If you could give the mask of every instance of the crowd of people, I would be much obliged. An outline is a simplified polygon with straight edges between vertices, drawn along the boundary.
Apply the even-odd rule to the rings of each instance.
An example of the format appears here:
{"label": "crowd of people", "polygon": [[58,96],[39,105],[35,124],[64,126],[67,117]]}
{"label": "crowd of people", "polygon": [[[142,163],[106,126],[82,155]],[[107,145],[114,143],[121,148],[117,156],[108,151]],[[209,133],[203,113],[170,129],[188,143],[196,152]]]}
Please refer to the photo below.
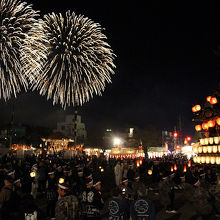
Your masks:
{"label": "crowd of people", "polygon": [[[220,213],[220,191],[217,178],[217,167],[193,164],[184,171],[183,167],[188,165],[186,157],[177,157],[171,156],[158,159],[154,159],[142,158],[142,165],[138,168],[136,164],[136,159],[127,159],[125,160],[101,157],[75,156],[74,158],[67,160],[62,159],[59,155],[47,156],[28,156],[23,159],[18,159],[12,154],[8,154],[0,158],[0,198],[1,220],[19,220],[54,219],[58,220],[81,219],[103,219],[104,216],[110,219],[139,219],[143,220],[148,219],[155,219],[157,208],[154,201],[148,196],[150,191],[158,195],[161,204],[167,213],[176,214],[177,212],[175,205],[175,191],[182,192],[184,200],[192,205],[196,209],[197,215],[207,220],[212,215],[218,216]],[[104,172],[109,170],[109,177],[103,179]],[[178,168],[173,172],[171,168],[175,163]],[[45,201],[45,204],[41,205],[41,201]],[[147,174],[150,169],[152,173]]]}

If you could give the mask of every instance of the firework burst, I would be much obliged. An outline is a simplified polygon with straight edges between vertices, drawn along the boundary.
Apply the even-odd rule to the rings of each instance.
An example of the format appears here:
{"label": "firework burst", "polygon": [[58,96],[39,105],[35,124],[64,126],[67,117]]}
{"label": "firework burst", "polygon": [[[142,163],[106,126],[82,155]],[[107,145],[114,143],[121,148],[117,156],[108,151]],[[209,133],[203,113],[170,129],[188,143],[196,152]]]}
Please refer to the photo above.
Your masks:
{"label": "firework burst", "polygon": [[[96,23],[89,19],[83,16],[77,16],[69,11],[67,11],[65,16],[58,14],[51,14],[45,15],[43,19],[39,20],[42,29],[47,39],[44,43],[48,50],[39,47],[43,55],[47,54],[46,58],[42,56],[38,58],[38,66],[32,67],[33,64],[32,59],[26,58],[24,64],[26,70],[30,70],[27,75],[30,80],[33,90],[38,89],[41,95],[47,95],[47,99],[53,99],[53,104],[60,103],[64,109],[68,106],[73,105],[80,105],[92,98],[94,94],[101,95],[105,87],[106,82],[111,82],[111,74],[115,73],[112,68],[116,68],[113,62],[115,56],[107,42],[105,41],[106,37],[101,31],[102,31],[100,24]],[[29,52],[25,52],[26,57],[32,57],[30,49]]]}
{"label": "firework burst", "polygon": [[20,60],[20,51],[23,44],[29,34],[29,32],[32,27],[36,22],[35,18],[38,16],[37,12],[32,9],[31,6],[26,3],[15,0],[0,0],[0,83],[1,81],[0,90],[0,98],[9,99],[13,93],[16,98],[16,93],[20,92],[22,86],[24,86],[25,90],[27,89],[27,81],[24,76],[22,72],[22,68]]}

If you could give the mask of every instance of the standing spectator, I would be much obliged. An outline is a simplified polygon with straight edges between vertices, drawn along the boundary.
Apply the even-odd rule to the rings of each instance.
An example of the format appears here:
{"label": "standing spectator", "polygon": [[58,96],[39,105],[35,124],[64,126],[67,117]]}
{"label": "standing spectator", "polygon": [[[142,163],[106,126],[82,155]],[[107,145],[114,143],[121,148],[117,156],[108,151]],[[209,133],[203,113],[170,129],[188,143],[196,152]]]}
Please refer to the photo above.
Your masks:
{"label": "standing spectator", "polygon": [[55,216],[56,220],[71,220],[78,219],[78,201],[76,197],[72,195],[69,195],[69,186],[65,183],[61,183],[63,184],[58,184],[58,190],[59,198],[56,204],[55,212]]}
{"label": "standing spectator", "polygon": [[131,203],[131,214],[132,220],[154,220],[155,218],[155,207],[153,203],[153,202],[148,199],[146,194],[146,190],[145,186],[142,186],[137,189],[138,198]]}
{"label": "standing spectator", "polygon": [[45,193],[46,187],[47,171],[45,166],[43,162],[41,161],[39,164],[39,170],[38,185],[38,191],[42,193]]}
{"label": "standing spectator", "polygon": [[122,178],[122,171],[123,171],[120,161],[118,161],[114,169],[115,176],[115,180],[116,186],[119,186]]}

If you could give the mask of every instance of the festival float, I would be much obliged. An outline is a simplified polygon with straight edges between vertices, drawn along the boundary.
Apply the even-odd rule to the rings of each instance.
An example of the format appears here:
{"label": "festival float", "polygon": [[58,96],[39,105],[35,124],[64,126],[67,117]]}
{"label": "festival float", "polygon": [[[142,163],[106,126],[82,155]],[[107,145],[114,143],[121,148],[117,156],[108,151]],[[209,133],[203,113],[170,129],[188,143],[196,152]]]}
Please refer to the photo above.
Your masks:
{"label": "festival float", "polygon": [[196,163],[209,164],[213,165],[215,164],[219,165],[220,163],[220,102],[220,90],[218,90],[214,92],[212,96],[208,96],[205,103],[203,107],[199,106],[201,105],[196,105],[192,107],[193,115],[193,121],[198,122],[195,126],[196,131],[199,132],[199,133],[201,137],[198,142],[193,145],[193,152],[197,155],[193,157],[193,161]]}

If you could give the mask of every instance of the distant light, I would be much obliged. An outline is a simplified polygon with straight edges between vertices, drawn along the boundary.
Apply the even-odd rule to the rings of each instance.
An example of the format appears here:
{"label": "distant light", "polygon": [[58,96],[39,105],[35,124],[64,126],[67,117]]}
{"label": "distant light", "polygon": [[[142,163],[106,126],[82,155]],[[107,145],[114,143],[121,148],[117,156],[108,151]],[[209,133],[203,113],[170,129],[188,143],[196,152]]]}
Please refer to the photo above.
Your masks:
{"label": "distant light", "polygon": [[191,137],[188,136],[187,139],[187,141],[191,141]]}
{"label": "distant light", "polygon": [[59,181],[60,184],[64,183],[64,178],[60,178]]}
{"label": "distant light", "polygon": [[109,129],[106,129],[107,132],[111,132],[113,130]]}
{"label": "distant light", "polygon": [[121,141],[121,139],[119,138],[114,138],[113,142],[115,146],[116,145],[120,145]]}
{"label": "distant light", "polygon": [[178,137],[178,133],[177,132],[173,132],[173,137],[176,138]]}

